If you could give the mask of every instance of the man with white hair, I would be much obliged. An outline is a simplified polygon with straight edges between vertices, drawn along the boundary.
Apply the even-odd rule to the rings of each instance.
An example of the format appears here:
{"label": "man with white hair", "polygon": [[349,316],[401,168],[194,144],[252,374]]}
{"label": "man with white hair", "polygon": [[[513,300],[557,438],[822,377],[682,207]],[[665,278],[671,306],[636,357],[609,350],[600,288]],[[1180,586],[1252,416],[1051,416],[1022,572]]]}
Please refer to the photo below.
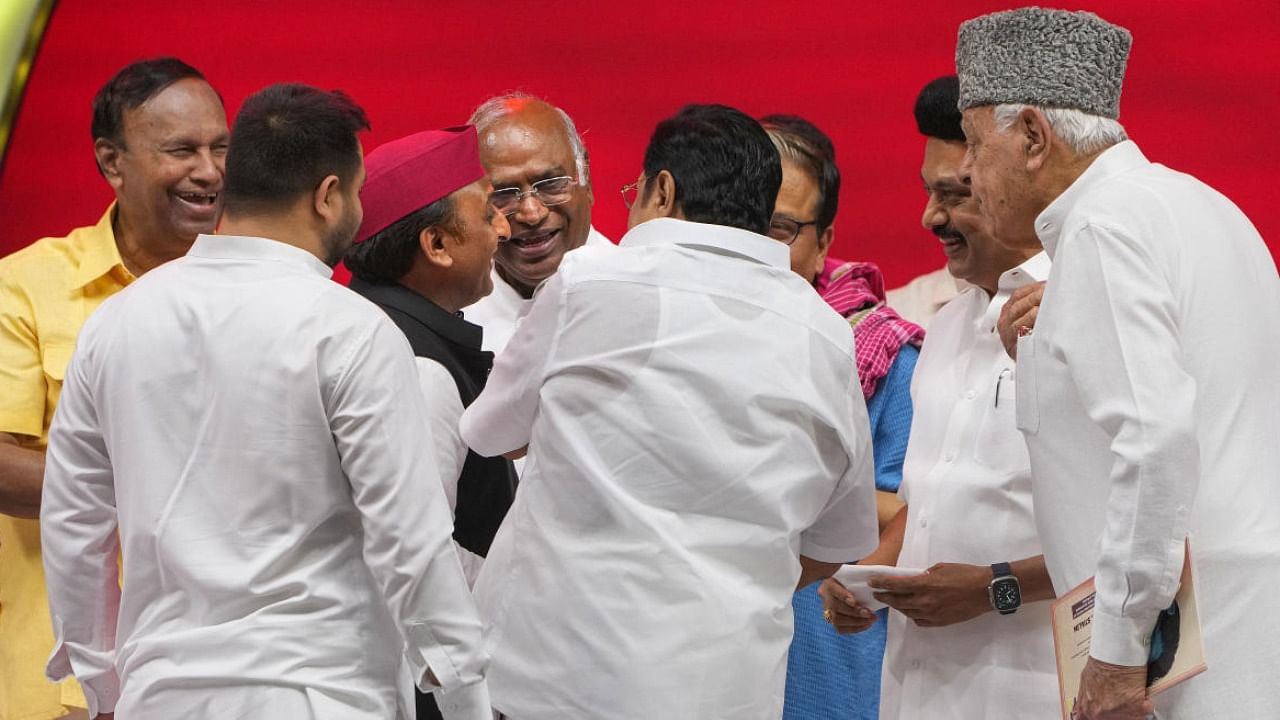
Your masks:
{"label": "man with white hair", "polygon": [[[968,151],[963,170],[1001,242],[1024,238],[1032,228],[1054,261],[1034,330],[1025,329],[1017,344],[1017,417],[1030,451],[1037,521],[1050,575],[1059,594],[1095,575],[1097,591],[1090,652],[1073,713],[1079,718],[1141,718],[1154,711],[1162,718],[1257,718],[1274,716],[1280,695],[1273,668],[1280,659],[1280,619],[1270,608],[1280,589],[1280,448],[1273,436],[1280,419],[1280,376],[1271,364],[1280,352],[1280,281],[1268,250],[1252,224],[1231,201],[1197,180],[1147,160],[1116,119],[1131,33],[1088,13],[1026,8],[979,17],[961,25],[956,56]],[[1151,631],[1177,590],[1190,535],[1209,671],[1152,699],[1146,686]]]}
{"label": "man with white hair", "polygon": [[587,152],[575,125],[566,112],[530,94],[518,92],[492,98],[479,105],[468,122],[479,132],[481,159],[494,187],[493,202],[511,223],[511,238],[500,245],[494,259],[493,293],[463,310],[467,320],[484,328],[484,350],[500,352],[512,334],[516,320],[528,309],[535,287],[555,273],[565,253],[584,245],[612,246],[611,242],[591,226],[592,190]]}

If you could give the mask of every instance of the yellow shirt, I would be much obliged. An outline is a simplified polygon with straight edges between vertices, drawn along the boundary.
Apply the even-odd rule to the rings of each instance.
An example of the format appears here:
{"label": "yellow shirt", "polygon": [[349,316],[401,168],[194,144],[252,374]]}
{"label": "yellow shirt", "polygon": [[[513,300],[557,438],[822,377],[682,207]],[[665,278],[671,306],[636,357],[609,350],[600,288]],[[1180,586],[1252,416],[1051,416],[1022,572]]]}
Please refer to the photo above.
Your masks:
{"label": "yellow shirt", "polygon": [[[65,237],[43,239],[0,260],[0,431],[16,435],[25,448],[44,450],[65,371],[81,325],[103,300],[128,285],[134,278],[122,263],[112,230],[114,203],[95,226],[78,228]],[[44,582],[38,521],[0,515],[0,720],[42,720],[64,716],[68,708],[85,708],[85,699],[73,679],[55,685],[44,678],[44,666],[54,644]]]}

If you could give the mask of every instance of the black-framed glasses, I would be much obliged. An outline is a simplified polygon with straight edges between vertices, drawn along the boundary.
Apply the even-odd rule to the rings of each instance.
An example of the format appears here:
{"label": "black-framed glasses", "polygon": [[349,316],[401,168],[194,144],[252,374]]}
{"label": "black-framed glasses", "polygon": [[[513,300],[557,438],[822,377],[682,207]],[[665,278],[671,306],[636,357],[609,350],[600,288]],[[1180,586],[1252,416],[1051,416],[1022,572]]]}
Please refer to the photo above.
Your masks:
{"label": "black-framed glasses", "polygon": [[624,205],[628,210],[634,205],[638,197],[639,180],[623,186],[620,191]]}
{"label": "black-framed glasses", "polygon": [[806,226],[817,226],[817,220],[807,221],[800,221],[781,215],[773,215],[767,234],[771,238],[788,245],[793,244],[798,235]]}
{"label": "black-framed glasses", "polygon": [[577,182],[572,176],[561,176],[545,179],[532,183],[529,190],[523,191],[518,188],[505,188],[491,192],[490,201],[497,210],[508,216],[516,213],[524,199],[531,196],[547,207],[563,204],[570,200]]}

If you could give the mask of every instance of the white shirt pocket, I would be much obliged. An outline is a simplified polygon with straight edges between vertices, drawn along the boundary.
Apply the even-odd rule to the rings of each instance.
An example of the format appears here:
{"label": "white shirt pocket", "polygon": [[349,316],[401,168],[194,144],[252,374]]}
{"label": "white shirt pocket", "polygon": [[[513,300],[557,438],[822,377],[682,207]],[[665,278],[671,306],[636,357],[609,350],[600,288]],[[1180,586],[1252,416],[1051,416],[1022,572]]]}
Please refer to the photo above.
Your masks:
{"label": "white shirt pocket", "polygon": [[1020,472],[1028,466],[1027,453],[1023,436],[1017,432],[1016,419],[1017,395],[1015,374],[1012,368],[1002,368],[996,377],[992,402],[983,408],[975,439],[974,459],[983,465],[999,473]]}

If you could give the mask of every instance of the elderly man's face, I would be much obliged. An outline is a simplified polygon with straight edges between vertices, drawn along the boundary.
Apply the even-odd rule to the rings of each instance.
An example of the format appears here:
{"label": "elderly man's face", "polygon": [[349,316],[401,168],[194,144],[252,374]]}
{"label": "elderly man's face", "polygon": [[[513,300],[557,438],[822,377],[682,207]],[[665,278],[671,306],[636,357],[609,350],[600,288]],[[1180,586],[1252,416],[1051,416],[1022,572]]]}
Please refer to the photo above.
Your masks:
{"label": "elderly man's face", "polygon": [[590,228],[591,188],[582,184],[567,127],[552,107],[538,101],[529,101],[485,130],[480,141],[481,159],[496,190],[514,188],[528,192],[535,182],[570,175],[575,181],[568,202],[548,206],[532,195],[522,198],[514,213],[507,216],[511,230],[510,240],[499,246],[495,259],[502,276],[526,296],[540,283],[556,271],[564,253],[585,243]]}
{"label": "elderly man's face", "polygon": [[999,244],[990,231],[990,223],[982,214],[969,186],[961,180],[960,172],[966,153],[966,144],[931,137],[926,140],[921,177],[928,198],[921,221],[923,226],[937,236],[947,259],[949,272],[955,277],[965,280],[993,293],[1001,273],[1019,264],[1028,257],[1027,253],[1008,249]]}
{"label": "elderly man's face", "polygon": [[213,232],[218,220],[229,135],[223,105],[215,92],[204,80],[185,78],[174,83],[138,107],[124,112],[122,126],[123,145],[119,146],[113,172],[107,176],[116,191],[120,210],[135,225],[158,235],[193,242],[197,234]]}
{"label": "elderly man's face", "polygon": [[1025,137],[1014,129],[1003,132],[997,129],[992,105],[967,109],[963,113],[962,124],[966,137],[967,151],[960,169],[961,180],[969,184],[994,237],[1007,246],[1018,239],[1034,238],[1034,220],[1039,211],[1034,202],[1034,176],[1026,170]]}

